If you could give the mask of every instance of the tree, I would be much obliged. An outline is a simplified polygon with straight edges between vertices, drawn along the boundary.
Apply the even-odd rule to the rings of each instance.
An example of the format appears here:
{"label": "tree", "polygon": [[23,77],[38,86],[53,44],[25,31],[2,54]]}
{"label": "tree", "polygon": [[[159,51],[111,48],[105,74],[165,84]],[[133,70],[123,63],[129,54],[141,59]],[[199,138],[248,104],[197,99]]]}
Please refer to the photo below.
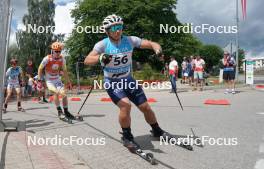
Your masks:
{"label": "tree", "polygon": [[213,45],[206,45],[202,46],[199,52],[199,56],[200,54],[205,61],[206,63],[206,71],[211,72],[213,67],[214,66],[219,64],[220,59],[224,58],[223,57],[223,51],[219,46]]}
{"label": "tree", "polygon": [[55,25],[54,21],[53,20],[55,13],[55,5],[52,0],[28,0],[28,14],[24,15],[23,19],[23,23],[27,28],[27,30],[23,31],[24,30],[19,30],[16,34],[17,44],[20,51],[20,57],[26,58],[30,57],[34,59],[35,65],[37,65],[41,62],[42,58],[50,52],[49,46],[52,42],[53,34],[51,29],[48,29],[42,33],[38,32],[34,32],[33,30],[29,29],[29,24],[33,29],[35,25],[37,29],[38,28],[42,27],[46,28],[46,27],[50,28]]}
{"label": "tree", "polygon": [[10,63],[8,62],[12,59],[10,58],[15,58],[17,59],[19,64],[21,67],[25,67],[26,62],[23,62],[27,59],[19,54],[21,53],[20,51],[16,44],[11,44],[13,45],[9,46],[8,51],[7,66],[8,69]]}
{"label": "tree", "polygon": [[[83,55],[87,55],[88,52],[91,51],[95,43],[107,36],[103,33],[92,33],[86,34],[85,32],[81,33],[77,33],[78,28],[88,26],[100,26],[104,17],[111,14],[116,14],[122,16],[124,23],[124,34],[137,36],[141,38],[148,39],[160,43],[166,56],[174,55],[180,59],[184,56],[189,54],[196,50],[200,42],[190,34],[178,33],[160,33],[160,23],[164,26],[167,24],[170,26],[183,26],[178,20],[175,12],[177,0],[126,0],[128,1],[120,0],[114,0],[110,1],[104,0],[82,0],[84,1],[79,1],[76,7],[72,12],[72,16],[76,25],[74,30],[71,36],[66,43],[66,47],[68,48],[70,56],[69,62],[74,63],[78,60],[78,56]],[[164,65],[156,59],[149,57],[154,52],[149,50],[135,50],[133,57],[136,60],[142,63],[149,62],[153,68],[161,69]],[[70,68],[74,71],[74,67]]]}
{"label": "tree", "polygon": [[240,58],[238,58],[239,62],[238,60],[239,71],[243,71],[243,59],[245,59],[245,51],[243,49],[239,48],[239,52],[237,53],[239,53],[238,57]]}

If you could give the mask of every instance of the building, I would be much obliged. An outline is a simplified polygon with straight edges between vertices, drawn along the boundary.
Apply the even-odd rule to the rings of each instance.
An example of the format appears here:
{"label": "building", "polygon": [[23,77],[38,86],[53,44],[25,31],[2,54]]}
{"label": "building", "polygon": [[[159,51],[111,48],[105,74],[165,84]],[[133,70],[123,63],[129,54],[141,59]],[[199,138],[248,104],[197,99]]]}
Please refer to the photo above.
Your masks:
{"label": "building", "polygon": [[[246,58],[246,59],[247,60],[254,61],[254,66],[253,64],[254,69],[264,69],[264,57],[253,57],[249,58]],[[245,70],[245,63],[246,62],[243,62],[243,70]],[[245,61],[245,59],[244,60],[242,60]]]}

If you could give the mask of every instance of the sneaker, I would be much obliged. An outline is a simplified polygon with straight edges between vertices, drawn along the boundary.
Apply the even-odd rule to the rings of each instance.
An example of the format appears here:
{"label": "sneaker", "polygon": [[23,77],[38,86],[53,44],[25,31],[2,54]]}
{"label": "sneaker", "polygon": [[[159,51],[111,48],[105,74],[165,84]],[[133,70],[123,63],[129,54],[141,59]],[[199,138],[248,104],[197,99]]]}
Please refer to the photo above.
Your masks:
{"label": "sneaker", "polygon": [[236,93],[234,89],[232,89],[231,93],[234,94]]}

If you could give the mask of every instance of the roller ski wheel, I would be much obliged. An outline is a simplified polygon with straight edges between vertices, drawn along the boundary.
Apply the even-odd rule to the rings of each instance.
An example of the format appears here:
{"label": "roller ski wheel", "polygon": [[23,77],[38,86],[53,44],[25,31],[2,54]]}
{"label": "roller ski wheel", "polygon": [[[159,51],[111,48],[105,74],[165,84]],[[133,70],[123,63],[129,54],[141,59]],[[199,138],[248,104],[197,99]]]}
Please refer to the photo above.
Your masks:
{"label": "roller ski wheel", "polygon": [[72,120],[65,117],[63,118],[58,118],[64,122],[66,122],[70,124],[73,124]]}
{"label": "roller ski wheel", "polygon": [[147,153],[143,152],[139,147],[137,150],[136,148],[135,154],[139,155],[139,156],[147,161],[152,165],[156,165],[157,163],[157,161],[155,159],[153,154],[151,153]]}
{"label": "roller ski wheel", "polygon": [[177,140],[178,143],[175,145],[177,145],[190,151],[193,151],[193,147],[189,144],[186,143],[188,142],[178,142],[178,139],[180,138],[177,138],[171,134],[167,132],[164,131],[163,134],[157,137],[158,136],[154,134],[152,130],[150,131],[153,137],[158,138],[163,137],[164,140],[170,141],[172,139]]}
{"label": "roller ski wheel", "polygon": [[83,117],[80,115],[76,115],[78,116],[75,116],[74,120],[80,121],[84,121]]}
{"label": "roller ski wheel", "polygon": [[126,139],[123,137],[121,137],[122,142],[123,140],[123,145],[132,153],[137,155],[142,158],[148,162],[152,165],[156,165],[157,163],[157,161],[155,159],[153,154],[151,153],[146,153],[140,148],[139,144],[134,141],[134,139],[129,139],[131,140]]}
{"label": "roller ski wheel", "polygon": [[18,111],[25,112],[25,109],[21,108],[23,107],[18,107],[17,111],[18,109]]}

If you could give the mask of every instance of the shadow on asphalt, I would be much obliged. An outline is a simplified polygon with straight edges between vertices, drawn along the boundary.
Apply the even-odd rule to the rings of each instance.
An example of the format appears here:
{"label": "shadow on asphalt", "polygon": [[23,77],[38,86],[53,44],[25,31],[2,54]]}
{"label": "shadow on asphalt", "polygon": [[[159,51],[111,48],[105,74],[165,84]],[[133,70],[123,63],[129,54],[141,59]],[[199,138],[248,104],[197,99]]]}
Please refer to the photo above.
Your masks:
{"label": "shadow on asphalt", "polygon": [[27,120],[26,123],[26,128],[30,128],[39,127],[47,126],[54,123],[55,122],[45,122],[45,120],[31,119],[33,120]]}
{"label": "shadow on asphalt", "polygon": [[27,108],[24,110],[32,110],[45,109],[49,109],[49,107],[34,107],[32,108]]}
{"label": "shadow on asphalt", "polygon": [[4,141],[2,146],[1,157],[0,168],[3,169],[5,168],[5,164],[6,152],[6,148],[8,137],[10,133],[11,132],[7,132],[7,134],[5,136]]}
{"label": "shadow on asphalt", "polygon": [[103,114],[90,114],[86,115],[80,115],[85,118],[88,117],[86,118],[91,117],[105,117],[105,115]]}
{"label": "shadow on asphalt", "polygon": [[[152,143],[150,142],[155,141],[160,141],[160,139],[158,138],[153,137],[150,135],[144,135],[140,136],[136,136],[135,139],[140,145],[143,150],[149,150],[153,152],[160,153],[165,153],[165,152],[159,149],[155,149]],[[172,135],[175,139],[184,138],[188,138],[188,136],[186,135],[178,135],[172,134]],[[187,149],[180,146],[176,145],[174,145],[179,147],[185,149]],[[194,138],[199,138],[198,136],[194,136]],[[201,147],[203,146],[198,146]]]}
{"label": "shadow on asphalt", "polygon": [[165,153],[165,152],[159,149],[156,149],[152,143],[150,142],[155,141],[156,141],[158,140],[150,135],[143,135],[141,136],[137,136],[134,138],[136,142],[140,145],[143,150],[149,150],[153,152],[160,153]]}
{"label": "shadow on asphalt", "polygon": [[[84,124],[95,130],[100,133],[104,135],[113,140],[122,144],[121,140],[117,139],[114,137],[105,132],[94,126],[86,122]],[[162,165],[167,168],[171,169],[175,169],[174,167],[169,165],[170,164],[166,164],[166,163],[161,161],[157,159],[155,160],[161,165]],[[137,136],[136,138],[135,136],[136,141],[139,141]],[[151,139],[150,135],[145,135],[147,136]],[[153,144],[152,147],[154,147]]]}

